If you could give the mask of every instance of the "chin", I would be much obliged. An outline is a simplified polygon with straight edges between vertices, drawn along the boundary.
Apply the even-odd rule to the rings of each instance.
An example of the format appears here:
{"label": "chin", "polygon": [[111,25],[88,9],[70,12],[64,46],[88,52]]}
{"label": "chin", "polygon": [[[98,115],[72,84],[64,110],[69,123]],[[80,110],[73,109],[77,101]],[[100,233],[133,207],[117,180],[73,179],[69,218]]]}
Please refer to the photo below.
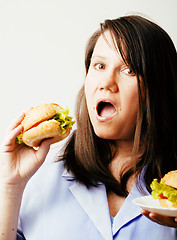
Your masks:
{"label": "chin", "polygon": [[97,137],[104,139],[111,140],[117,140],[118,136],[117,138],[117,135],[115,135],[115,131],[113,132],[108,131],[107,129],[103,130],[99,129],[98,131],[98,129],[94,129],[94,131]]}
{"label": "chin", "polygon": [[128,134],[120,132],[120,131],[110,128],[112,129],[107,128],[103,127],[105,128],[94,128],[94,131],[97,137],[108,140],[123,141],[130,142],[128,141],[132,142],[134,138],[134,131],[132,134],[128,133]]}

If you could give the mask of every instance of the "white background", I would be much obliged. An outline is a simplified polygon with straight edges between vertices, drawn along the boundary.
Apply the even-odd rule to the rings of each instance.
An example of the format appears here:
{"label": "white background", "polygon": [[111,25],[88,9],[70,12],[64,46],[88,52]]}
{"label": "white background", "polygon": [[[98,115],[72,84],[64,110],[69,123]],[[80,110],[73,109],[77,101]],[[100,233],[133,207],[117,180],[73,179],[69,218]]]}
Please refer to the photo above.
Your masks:
{"label": "white background", "polygon": [[0,141],[2,141],[9,123],[23,110],[38,104],[50,102],[55,102],[63,107],[68,106],[70,110],[70,114],[74,115],[74,106],[77,93],[84,80],[84,52],[87,41],[91,34],[99,27],[99,23],[103,21],[107,18],[116,18],[126,14],[130,14],[139,13],[144,16],[147,16],[158,24],[168,32],[177,47],[177,0],[74,0],[0,0],[0,109],[1,113],[0,136]]}

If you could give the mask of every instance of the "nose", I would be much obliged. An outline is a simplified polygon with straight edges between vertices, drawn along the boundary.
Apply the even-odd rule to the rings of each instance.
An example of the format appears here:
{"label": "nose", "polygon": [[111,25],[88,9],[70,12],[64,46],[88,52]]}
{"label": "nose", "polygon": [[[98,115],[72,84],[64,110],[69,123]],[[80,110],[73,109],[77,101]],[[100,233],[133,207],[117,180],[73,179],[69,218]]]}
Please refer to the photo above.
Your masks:
{"label": "nose", "polygon": [[114,72],[110,72],[108,73],[104,73],[104,76],[103,74],[102,78],[99,83],[99,89],[100,91],[105,90],[111,91],[112,93],[116,93],[118,90],[118,85],[116,77],[116,74]]}

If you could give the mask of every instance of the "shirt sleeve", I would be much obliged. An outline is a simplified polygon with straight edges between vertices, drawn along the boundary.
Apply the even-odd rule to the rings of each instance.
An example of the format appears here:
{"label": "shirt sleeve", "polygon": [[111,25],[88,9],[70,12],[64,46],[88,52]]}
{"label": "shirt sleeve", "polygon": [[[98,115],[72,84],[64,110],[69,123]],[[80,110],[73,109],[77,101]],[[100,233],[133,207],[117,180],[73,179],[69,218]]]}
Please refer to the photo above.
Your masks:
{"label": "shirt sleeve", "polygon": [[20,230],[17,230],[17,236],[16,240],[26,240],[23,234]]}

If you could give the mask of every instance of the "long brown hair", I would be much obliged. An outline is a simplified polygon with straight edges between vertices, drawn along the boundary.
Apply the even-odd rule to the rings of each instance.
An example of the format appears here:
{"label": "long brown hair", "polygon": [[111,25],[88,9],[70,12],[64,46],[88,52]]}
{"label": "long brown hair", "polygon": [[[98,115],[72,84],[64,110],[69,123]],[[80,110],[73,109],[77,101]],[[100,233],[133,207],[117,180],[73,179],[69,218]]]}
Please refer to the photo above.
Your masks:
{"label": "long brown hair", "polygon": [[[94,186],[98,186],[100,181],[104,183],[107,189],[121,196],[127,196],[128,192],[126,187],[128,179],[134,174],[139,175],[143,170],[143,178],[147,188],[150,192],[149,186],[153,178],[160,178],[169,171],[176,169],[177,163],[177,61],[177,57],[176,50],[172,41],[166,32],[156,24],[151,21],[139,16],[127,16],[112,20],[107,20],[100,25],[100,29],[93,34],[89,40],[86,48],[85,61],[86,75],[89,69],[90,61],[95,45],[100,35],[109,30],[112,35],[117,46],[124,61],[136,75],[138,80],[139,106],[139,111],[137,119],[132,156],[135,156],[138,151],[140,144],[143,144],[144,148],[143,154],[131,164],[127,165],[122,171],[120,183],[114,178],[109,169],[109,164],[114,156],[116,149],[114,141],[101,139],[95,135],[90,120],[85,99],[84,86],[79,92],[76,104],[76,113],[77,129],[70,138],[66,146],[62,159],[65,163],[65,167],[74,174],[76,180],[88,187]],[[145,102],[143,105],[141,88],[142,82],[144,87]]]}

